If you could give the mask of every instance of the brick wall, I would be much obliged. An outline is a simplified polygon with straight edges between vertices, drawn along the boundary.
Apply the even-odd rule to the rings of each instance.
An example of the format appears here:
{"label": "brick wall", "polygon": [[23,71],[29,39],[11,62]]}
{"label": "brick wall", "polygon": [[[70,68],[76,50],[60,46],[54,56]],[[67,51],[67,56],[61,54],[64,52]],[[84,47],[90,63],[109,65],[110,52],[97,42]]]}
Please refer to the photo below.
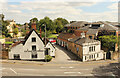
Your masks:
{"label": "brick wall", "polygon": [[0,51],[0,59],[8,59],[8,52],[6,51]]}
{"label": "brick wall", "polygon": [[113,52],[111,58],[111,59],[115,59],[113,60],[118,59],[119,55],[119,53],[117,52]]}
{"label": "brick wall", "polygon": [[[69,42],[68,45],[68,50],[69,50],[75,54],[79,56],[80,59],[83,59],[82,46],[75,44],[71,42]],[[79,51],[77,53],[77,48],[79,48]]]}

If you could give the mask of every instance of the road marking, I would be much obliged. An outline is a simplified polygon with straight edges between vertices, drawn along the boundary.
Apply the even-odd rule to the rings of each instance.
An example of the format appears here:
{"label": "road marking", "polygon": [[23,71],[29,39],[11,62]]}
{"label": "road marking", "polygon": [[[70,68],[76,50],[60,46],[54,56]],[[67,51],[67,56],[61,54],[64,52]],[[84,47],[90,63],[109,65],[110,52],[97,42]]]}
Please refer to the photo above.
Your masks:
{"label": "road marking", "polygon": [[11,68],[9,69],[14,72],[16,75],[17,73],[17,72]]}
{"label": "road marking", "polygon": [[59,67],[62,68],[70,68],[71,69],[75,67]]}
{"label": "road marking", "polygon": [[7,68],[5,68],[1,68],[0,70],[3,70]]}
{"label": "road marking", "polygon": [[64,74],[71,74],[76,73],[81,74],[81,72],[64,72]]}
{"label": "road marking", "polygon": [[75,68],[73,67],[68,67],[71,68]]}

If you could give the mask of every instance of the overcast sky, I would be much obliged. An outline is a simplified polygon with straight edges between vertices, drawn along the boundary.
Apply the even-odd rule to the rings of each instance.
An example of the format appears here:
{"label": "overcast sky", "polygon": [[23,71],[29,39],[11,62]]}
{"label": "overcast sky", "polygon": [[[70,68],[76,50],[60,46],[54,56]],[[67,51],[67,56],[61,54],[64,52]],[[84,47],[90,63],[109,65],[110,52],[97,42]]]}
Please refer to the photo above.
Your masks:
{"label": "overcast sky", "polygon": [[22,23],[29,22],[30,19],[34,17],[38,17],[36,18],[41,19],[45,17],[46,16],[50,17],[52,19],[56,19],[58,17],[66,18],[69,21],[73,20],[74,21],[118,21],[118,0],[86,0],[75,0],[77,1],[71,0],[10,0],[8,1],[4,0],[0,0],[0,12],[4,14],[5,15],[5,19],[13,19],[18,23]]}

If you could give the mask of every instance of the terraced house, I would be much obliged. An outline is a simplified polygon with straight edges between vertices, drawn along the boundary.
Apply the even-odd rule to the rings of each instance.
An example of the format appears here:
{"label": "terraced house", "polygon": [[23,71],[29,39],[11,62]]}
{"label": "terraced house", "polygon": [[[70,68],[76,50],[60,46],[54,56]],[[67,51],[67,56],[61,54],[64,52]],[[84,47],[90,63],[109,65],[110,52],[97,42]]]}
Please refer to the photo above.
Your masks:
{"label": "terraced house", "polygon": [[[60,46],[64,47],[65,43],[64,45],[65,42],[67,45],[67,49],[68,51],[73,53],[77,56],[79,56],[77,57],[81,59],[80,60],[84,62],[84,61],[88,61],[95,60],[105,59],[106,54],[105,54],[103,50],[101,50],[101,45],[100,41],[92,39],[85,37],[85,33],[82,33],[81,37],[80,35],[79,37],[74,35],[75,34],[64,33],[63,35],[63,33],[59,35],[57,41],[59,42],[57,42]],[[69,35],[69,39],[68,37]],[[72,36],[73,35],[75,36]]]}

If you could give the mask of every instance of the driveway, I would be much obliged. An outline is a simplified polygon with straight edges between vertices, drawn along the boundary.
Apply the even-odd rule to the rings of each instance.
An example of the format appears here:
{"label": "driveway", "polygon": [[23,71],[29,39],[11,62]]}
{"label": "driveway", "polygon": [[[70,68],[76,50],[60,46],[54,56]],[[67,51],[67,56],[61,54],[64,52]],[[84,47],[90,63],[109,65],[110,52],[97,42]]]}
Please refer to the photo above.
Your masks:
{"label": "driveway", "polygon": [[[77,56],[71,52],[60,46],[59,45],[54,45],[56,47],[56,57],[51,61],[55,63],[56,62],[56,63],[61,63],[61,62],[65,63],[65,62],[78,62],[77,60]],[[80,61],[79,62],[80,62]]]}

